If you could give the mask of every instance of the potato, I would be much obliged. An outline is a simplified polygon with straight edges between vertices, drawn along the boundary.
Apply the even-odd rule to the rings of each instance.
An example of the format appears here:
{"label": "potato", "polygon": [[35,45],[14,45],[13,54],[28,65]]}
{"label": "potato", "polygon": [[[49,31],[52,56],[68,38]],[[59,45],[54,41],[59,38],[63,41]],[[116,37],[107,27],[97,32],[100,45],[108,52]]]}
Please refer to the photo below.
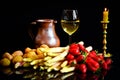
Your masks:
{"label": "potato", "polygon": [[13,58],[13,57],[9,52],[5,52],[2,57],[4,58],[8,58],[10,60],[14,59]]}
{"label": "potato", "polygon": [[31,51],[32,49],[30,47],[26,47],[25,49],[25,53],[27,53]]}
{"label": "potato", "polygon": [[8,66],[12,63],[11,62],[8,58],[3,58],[0,60],[0,64],[3,66]]}
{"label": "potato", "polygon": [[37,52],[31,51],[23,55],[24,58],[31,58],[32,60],[37,59],[38,59],[38,57],[36,53]]}
{"label": "potato", "polygon": [[13,56],[12,63],[14,64],[18,62],[22,62],[23,61],[23,57],[19,55],[18,55],[14,57]]}
{"label": "potato", "polygon": [[42,48],[49,48],[49,46],[45,44],[43,44],[39,47]]}
{"label": "potato", "polygon": [[23,52],[21,50],[17,50],[13,52],[12,55],[13,57],[18,56],[23,56]]}

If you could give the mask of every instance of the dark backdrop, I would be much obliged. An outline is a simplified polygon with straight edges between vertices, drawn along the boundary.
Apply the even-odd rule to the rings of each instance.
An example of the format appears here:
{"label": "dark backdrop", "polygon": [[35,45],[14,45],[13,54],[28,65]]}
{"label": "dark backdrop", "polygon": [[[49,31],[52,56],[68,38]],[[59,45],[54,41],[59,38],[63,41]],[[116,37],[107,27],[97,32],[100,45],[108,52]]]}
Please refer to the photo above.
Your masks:
{"label": "dark backdrop", "polygon": [[[66,8],[76,9],[79,11],[80,21],[80,26],[78,30],[72,37],[72,41],[75,42],[84,41],[86,47],[89,46],[93,46],[93,48],[99,50],[101,53],[102,51],[102,43],[103,33],[102,25],[100,22],[102,19],[102,13],[105,7],[107,7],[109,10],[109,19],[110,23],[108,24],[107,35],[107,52],[109,52],[113,55],[112,57],[114,64],[118,67],[115,69],[115,73],[118,72],[120,72],[119,69],[120,60],[119,41],[119,36],[120,32],[118,28],[119,28],[119,4],[113,0],[59,0],[51,1],[53,0],[43,0],[35,1],[37,0],[32,1],[28,0],[29,1],[21,1],[15,0],[17,1],[10,1],[12,0],[8,1],[0,2],[0,56],[5,52],[7,51],[12,53],[13,51],[18,50],[18,49],[23,50],[27,47],[33,47],[33,43],[27,31],[30,23],[35,20],[37,19],[44,18],[51,18],[57,20],[58,22],[55,27],[57,35],[59,36],[61,42],[61,46],[66,46],[68,43],[68,36],[62,29],[60,25],[60,18],[62,10]],[[117,77],[119,78],[118,74],[114,74],[114,71],[113,74],[113,80]],[[114,8],[113,6],[114,4]]]}
{"label": "dark backdrop", "polygon": [[109,19],[110,23],[108,24],[107,35],[107,47],[108,47],[107,51],[118,57],[115,57],[115,59],[119,61],[119,57],[118,59],[119,53],[119,48],[115,46],[119,46],[118,34],[120,34],[115,30],[118,30],[118,26],[120,25],[114,25],[117,23],[114,23],[115,19],[116,17],[117,19],[116,13],[114,16],[113,13],[114,11],[113,4],[112,0],[68,0],[61,1],[63,0],[57,1],[59,0],[53,1],[50,0],[46,1],[40,1],[38,2],[34,0],[35,1],[25,1],[27,2],[21,1],[15,1],[13,2],[9,1],[5,2],[1,2],[0,11],[0,54],[1,54],[7,51],[10,52],[12,52],[19,49],[24,50],[25,47],[33,47],[33,43],[29,35],[28,36],[27,28],[28,28],[30,23],[35,20],[37,19],[44,18],[51,18],[57,20],[58,22],[55,27],[57,35],[58,35],[61,41],[61,46],[66,46],[68,43],[68,35],[64,32],[63,31],[60,25],[60,18],[62,10],[66,8],[76,9],[79,11],[80,21],[80,27],[76,33],[72,35],[72,41],[75,42],[84,41],[86,47],[91,45],[94,49],[98,49],[101,53],[102,51],[102,39],[103,37],[102,30],[103,32],[102,25],[100,22],[102,19],[102,13],[105,7],[107,7],[109,10]]}

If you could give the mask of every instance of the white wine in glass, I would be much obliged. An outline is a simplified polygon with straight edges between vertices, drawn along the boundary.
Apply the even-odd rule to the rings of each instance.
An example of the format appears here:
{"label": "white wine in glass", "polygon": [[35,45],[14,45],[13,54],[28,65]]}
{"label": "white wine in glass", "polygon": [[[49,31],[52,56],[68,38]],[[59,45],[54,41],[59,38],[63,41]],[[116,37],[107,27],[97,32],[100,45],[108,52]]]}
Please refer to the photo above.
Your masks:
{"label": "white wine in glass", "polygon": [[63,29],[69,36],[69,44],[71,44],[71,35],[77,31],[79,27],[80,21],[78,14],[78,11],[77,10],[69,9],[64,9],[62,13],[61,20],[61,25]]}

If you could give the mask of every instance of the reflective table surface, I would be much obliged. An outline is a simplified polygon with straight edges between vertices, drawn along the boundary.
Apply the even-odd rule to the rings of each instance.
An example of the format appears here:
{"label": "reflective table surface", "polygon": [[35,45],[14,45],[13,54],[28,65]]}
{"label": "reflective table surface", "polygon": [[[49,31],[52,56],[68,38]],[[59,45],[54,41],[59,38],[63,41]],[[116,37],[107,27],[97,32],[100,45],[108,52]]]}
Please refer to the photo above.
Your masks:
{"label": "reflective table surface", "polygon": [[41,71],[36,69],[36,70],[32,68],[20,68],[16,69],[8,67],[0,67],[0,80],[118,80],[119,78],[120,67],[115,63],[113,65],[112,63],[110,70],[104,71],[106,70],[101,70],[100,72],[96,73],[86,72],[88,73],[83,74],[79,72],[76,71],[72,72],[66,73],[54,72],[56,71],[51,72]]}

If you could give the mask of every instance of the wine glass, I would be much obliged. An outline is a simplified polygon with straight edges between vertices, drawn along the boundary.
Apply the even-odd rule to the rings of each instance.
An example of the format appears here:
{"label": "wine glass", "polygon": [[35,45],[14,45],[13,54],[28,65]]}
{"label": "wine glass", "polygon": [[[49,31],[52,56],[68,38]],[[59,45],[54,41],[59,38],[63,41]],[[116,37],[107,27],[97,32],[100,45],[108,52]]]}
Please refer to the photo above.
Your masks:
{"label": "wine glass", "polygon": [[62,28],[69,36],[69,44],[71,44],[71,38],[72,34],[76,32],[77,31],[79,27],[80,21],[78,14],[78,11],[75,9],[65,9],[62,11],[61,20],[61,24]]}

